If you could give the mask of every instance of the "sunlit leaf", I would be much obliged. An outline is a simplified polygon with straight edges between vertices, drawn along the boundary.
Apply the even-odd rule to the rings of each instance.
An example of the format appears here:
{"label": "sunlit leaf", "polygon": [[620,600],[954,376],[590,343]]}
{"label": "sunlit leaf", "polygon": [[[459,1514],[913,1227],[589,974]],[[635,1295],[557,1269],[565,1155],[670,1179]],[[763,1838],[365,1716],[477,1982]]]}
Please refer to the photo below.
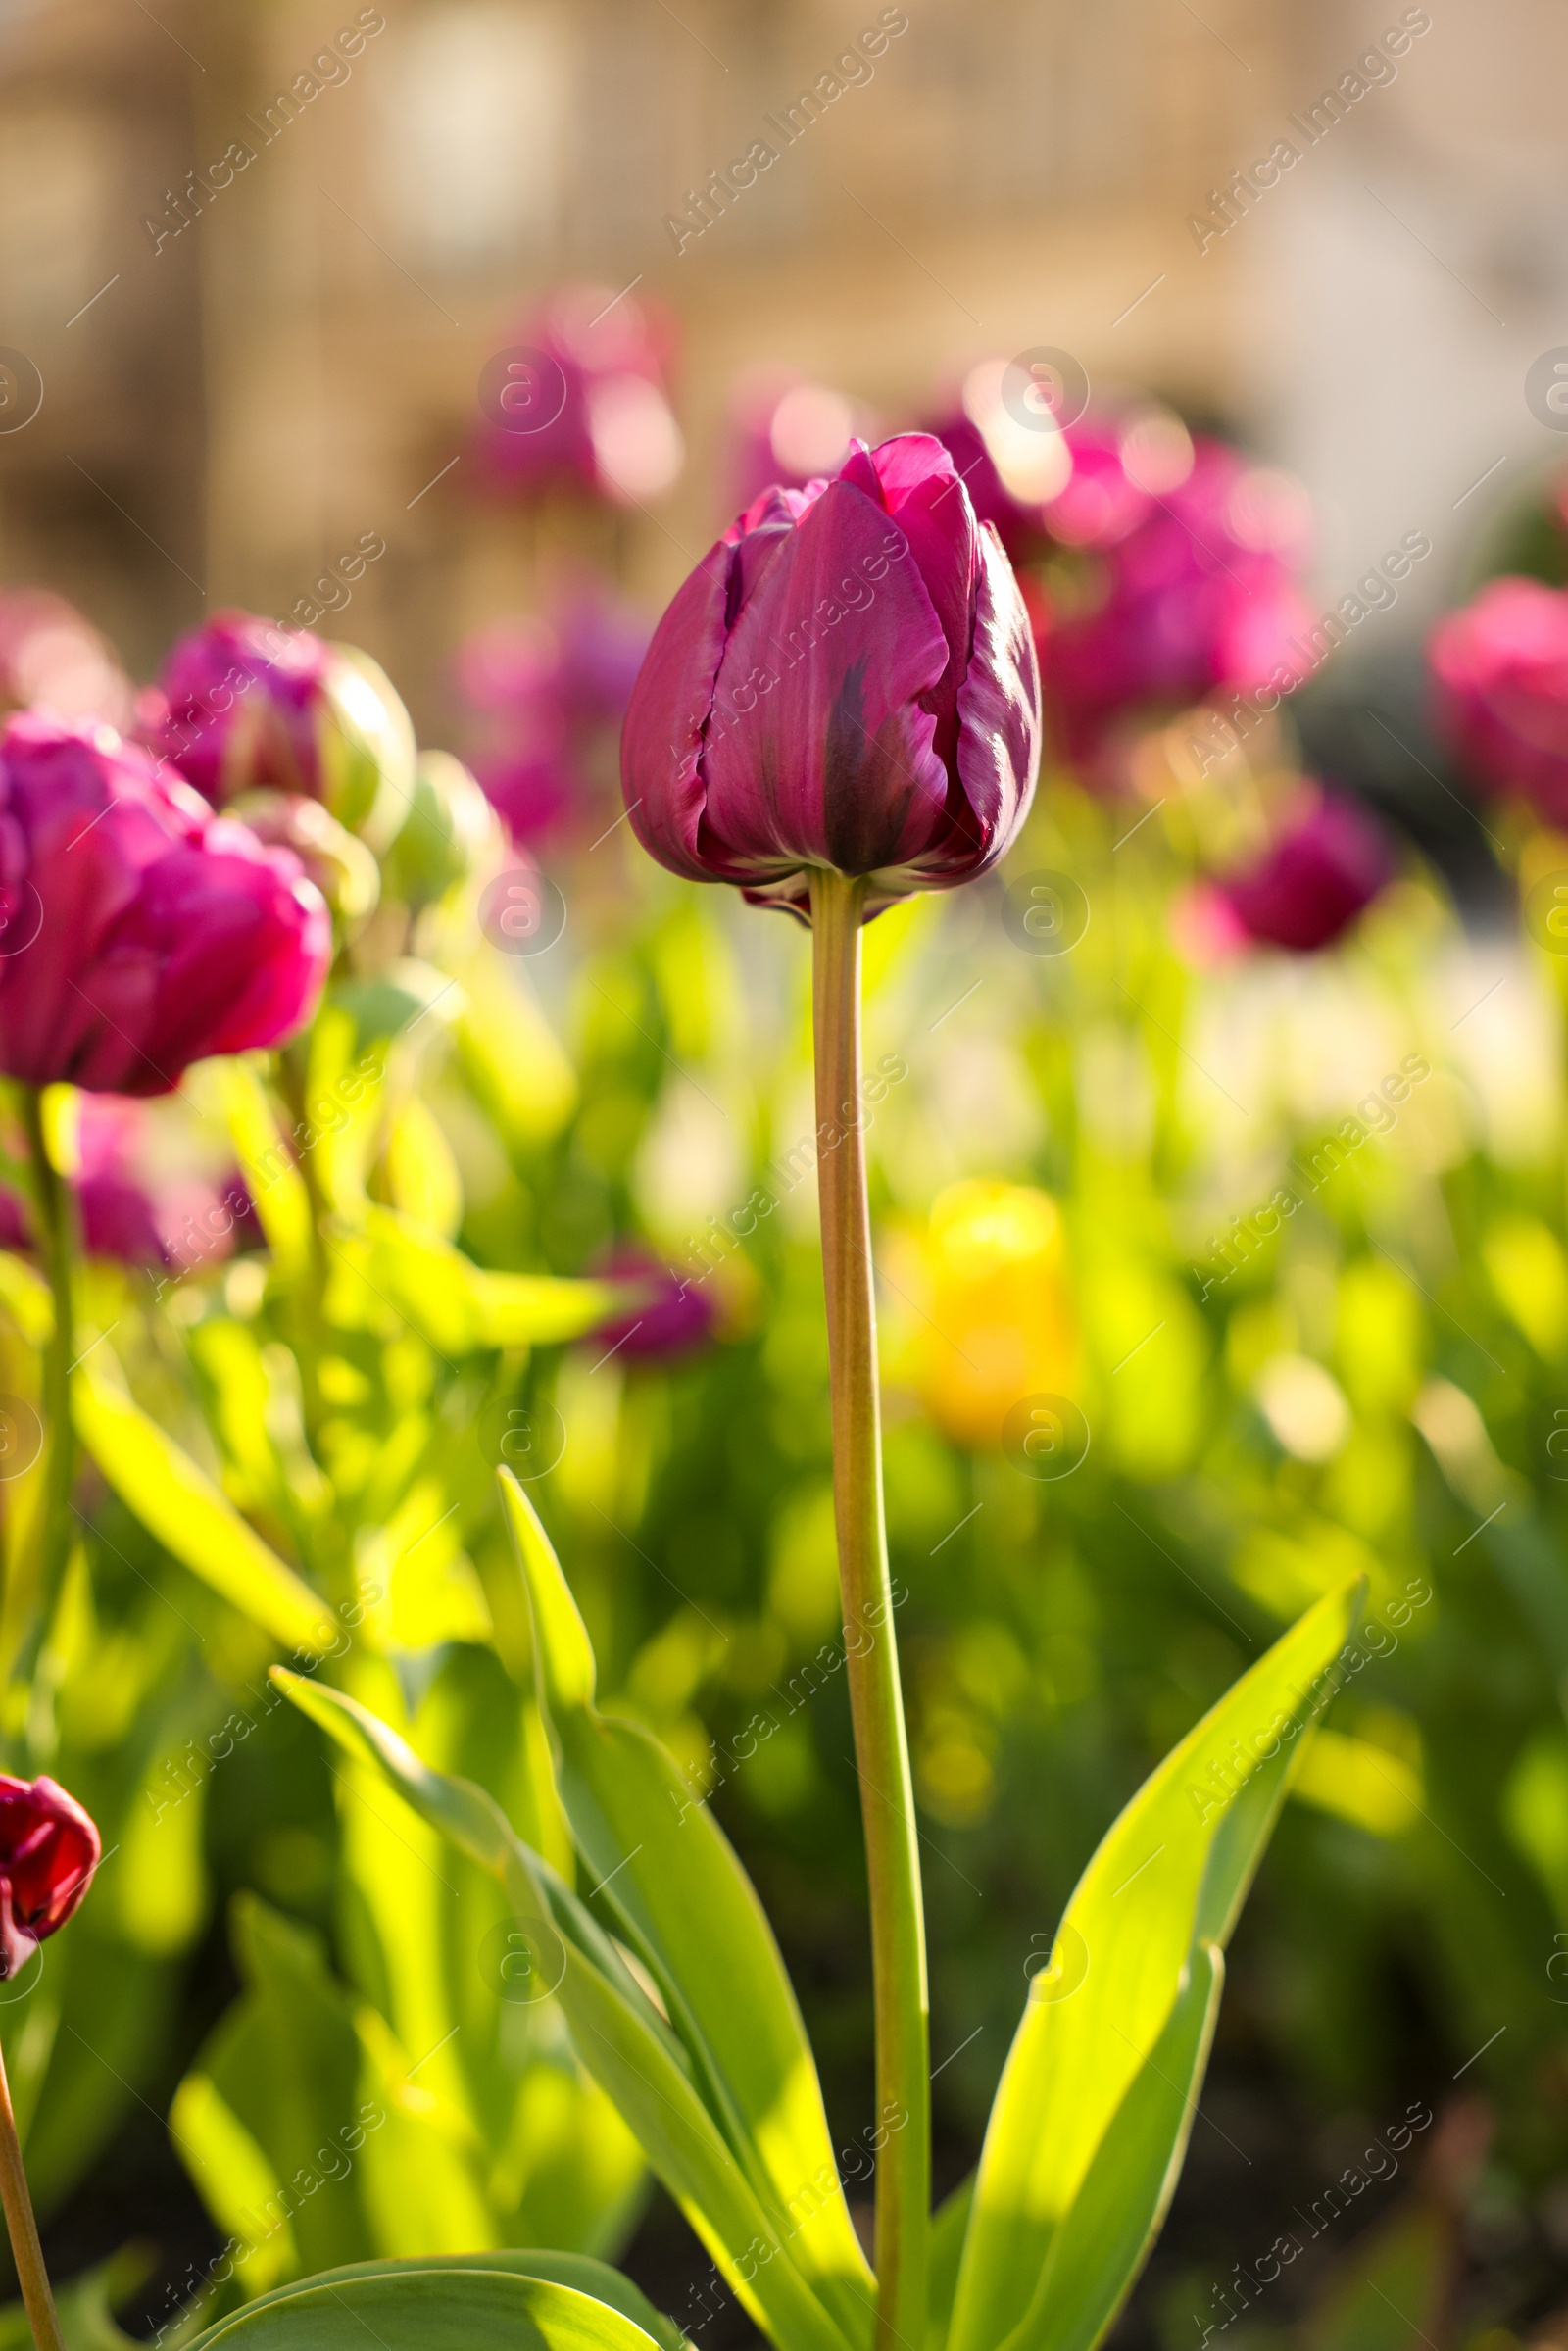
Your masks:
{"label": "sunlit leaf", "polygon": [[266,1544],[193,1460],[121,1390],[110,1386],[89,1357],[76,1368],[72,1381],[73,1413],[82,1444],[127,1508],[173,1557],[258,1625],[306,1654],[322,1655],[336,1638],[322,1602],[294,1571]]}
{"label": "sunlit leaf", "polygon": [[789,2239],[796,2262],[853,2336],[869,2327],[875,2286],[849,2219],[809,2045],[778,1948],[756,1893],[712,1815],[656,1738],[632,1721],[601,1715],[594,1706],[596,1669],[588,1635],[546,1535],[516,1480],[503,1470],[501,1490],[532,1603],[540,1703],[561,1749],[561,1791],[585,1868],[654,1977],[732,2146]]}
{"label": "sunlit leaf", "polygon": [[651,2338],[625,2313],[569,2286],[496,2268],[440,2268],[413,2263],[314,2279],[248,2305],[195,2338],[205,2351],[362,2351],[368,2335],[387,2351],[651,2351]]}
{"label": "sunlit leaf", "polygon": [[[1203,1945],[1225,1945],[1318,1712],[1337,1685],[1336,1667],[1365,1589],[1354,1582],[1323,1599],[1226,1694],[1140,1789],[1105,1836],[1068,1903],[1048,1968],[1035,1977],[990,2119],[958,2281],[950,2351],[1086,2351],[1108,2324],[1157,2222],[1187,2106],[1161,2107],[1152,2078],[1180,2003],[1200,2001]],[[1117,2131],[1138,2150],[1138,2192],[1129,2180],[1125,2214],[1094,2186],[1096,2159]],[[1190,2005],[1176,2040],[1191,2053],[1189,2072],[1176,2078],[1179,2101],[1197,2098],[1207,2045]],[[1047,2290],[1052,2271],[1095,2280],[1093,2309]],[[1142,2232],[1132,2223],[1140,2195],[1150,2217]],[[1159,2113],[1172,2127],[1161,2149]]]}
{"label": "sunlit leaf", "polygon": [[743,2304],[784,2351],[846,2351],[847,2338],[795,2266],[787,2241],[749,2182],[696,2083],[687,2054],[582,1904],[514,1835],[494,1800],[475,1785],[430,1770],[395,1733],[351,1699],[276,1668],[273,1680],[350,1753],[373,1760],[411,1805],[504,1882],[514,1913],[566,2017],[579,2056],[613,2100]]}

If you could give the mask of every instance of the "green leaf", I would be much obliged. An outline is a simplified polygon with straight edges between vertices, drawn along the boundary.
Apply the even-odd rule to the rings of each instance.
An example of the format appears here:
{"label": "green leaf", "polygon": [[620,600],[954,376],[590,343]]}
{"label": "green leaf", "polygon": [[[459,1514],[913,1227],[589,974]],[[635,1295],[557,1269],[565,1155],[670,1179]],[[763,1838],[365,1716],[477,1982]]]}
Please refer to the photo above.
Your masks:
{"label": "green leaf", "polygon": [[232,1938],[245,1993],[220,2021],[176,2092],[171,2112],[171,2136],[220,2224],[251,2250],[235,2264],[250,2283],[267,2283],[288,2270],[315,2271],[375,2250],[362,2216],[352,2155],[366,2137],[359,2097],[362,2057],[350,1999],[330,1976],[319,1937],[243,1892],[232,1905]]}
{"label": "green leaf", "polygon": [[[136,2351],[136,2340],[119,2327],[113,2315],[114,2306],[126,2302],[145,2281],[156,2258],[152,2247],[141,2243],[124,2246],[107,2261],[75,2277],[56,2289],[57,2312],[66,2351]],[[0,2305],[0,2351],[33,2351],[34,2337],[22,2301]]]}
{"label": "green leaf", "polygon": [[247,2306],[195,2338],[204,2351],[363,2351],[368,2335],[387,2351],[652,2351],[652,2338],[622,2311],[566,2285],[493,2267],[442,2267],[414,2263],[312,2279]]}
{"label": "green leaf", "polygon": [[301,1276],[310,1262],[312,1212],[305,1180],[281,1134],[256,1061],[249,1056],[231,1054],[205,1064],[201,1078],[215,1089],[247,1188],[279,1274],[288,1280]]}
{"label": "green leaf", "polygon": [[[314,2284],[338,2283],[367,2277],[403,2276],[415,2272],[495,2272],[567,2286],[620,2313],[665,2351],[687,2351],[684,2338],[670,2320],[659,2312],[636,2285],[609,2264],[582,2254],[529,2248],[495,2250],[346,2265],[309,2281]],[[251,2303],[250,2310],[288,2298],[295,2287],[280,2287]]]}
{"label": "green leaf", "polygon": [[300,1708],[330,1733],[350,1754],[374,1761],[405,1799],[464,1851],[502,1878],[518,1923],[532,1939],[584,2064],[613,2101],[744,2305],[783,2351],[847,2351],[847,2338],[796,2268],[784,2237],[749,2182],[694,2082],[687,2054],[584,1906],[514,1835],[494,1799],[470,1783],[431,1770],[397,1735],[352,1699],[275,1667],[272,1678]]}
{"label": "green leaf", "polygon": [[589,1638],[548,1539],[519,1484],[504,1469],[500,1487],[532,1604],[540,1706],[560,1749],[560,1790],[585,1869],[653,1976],[714,2115],[791,2248],[794,2260],[853,2338],[868,2331],[876,2288],[850,2222],[808,2041],[775,1939],[752,1886],[716,1822],[655,1737],[634,1722],[601,1715],[594,1706],[596,1669]]}
{"label": "green leaf", "polygon": [[1120,2309],[1164,2220],[1186,2154],[1223,1986],[1224,1953],[1207,1941],[1195,1952],[1165,2029],[1125,2096],[1097,2150],[1070,2213],[1054,2233],[1030,2310],[1008,2342],[1053,2351],[1087,2351],[1103,2336]]}
{"label": "green leaf", "polygon": [[127,1508],[169,1552],[255,1623],[305,1654],[323,1655],[337,1637],[321,1600],[259,1537],[194,1461],[119,1389],[112,1387],[87,1361],[72,1377],[73,1415],[83,1445]]}
{"label": "green leaf", "polygon": [[347,1327],[377,1327],[388,1311],[419,1333],[445,1356],[456,1357],[483,1349],[555,1343],[581,1335],[626,1303],[627,1291],[614,1285],[554,1277],[492,1273],[480,1268],[436,1230],[373,1201],[352,1227],[340,1227],[327,1238],[333,1273],[328,1296],[328,1317]]}
{"label": "green leaf", "polygon": [[[1188,2005],[1185,2026],[1172,2027],[1183,1997],[1201,2006],[1204,1944],[1225,1945],[1316,1717],[1337,1686],[1334,1664],[1350,1632],[1365,1589],[1359,1578],[1322,1600],[1233,1688],[1144,1785],[1106,1834],[1068,1903],[1048,1968],[1035,1977],[990,2118],[960,2272],[949,2351],[1055,2351],[1096,2342],[1130,2283],[1159,2217],[1188,2109],[1165,2107],[1156,2130],[1149,2076],[1168,2030],[1192,2052],[1189,2072],[1176,2078],[1182,2099],[1196,2099],[1207,2046]],[[1107,2215],[1093,2167],[1114,2131],[1138,2152],[1137,2216]],[[1044,2291],[1048,2258],[1089,2296],[1081,2309]]]}

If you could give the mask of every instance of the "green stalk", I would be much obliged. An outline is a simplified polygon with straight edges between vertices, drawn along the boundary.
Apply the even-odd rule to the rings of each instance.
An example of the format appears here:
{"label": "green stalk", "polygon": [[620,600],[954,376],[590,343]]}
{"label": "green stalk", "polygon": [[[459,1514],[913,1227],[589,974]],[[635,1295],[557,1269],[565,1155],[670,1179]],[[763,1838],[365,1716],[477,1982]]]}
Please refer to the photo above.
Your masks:
{"label": "green stalk", "polygon": [[54,1331],[44,1352],[42,1389],[47,1448],[40,1578],[36,1600],[36,1632],[39,1639],[49,1620],[73,1545],[72,1499],[77,1446],[71,1407],[70,1374],[76,1355],[73,1280],[74,1256],[74,1203],[70,1190],[50,1160],[45,1139],[40,1089],[29,1086],[19,1087],[23,1118],[27,1136],[42,1252],[53,1300]]}
{"label": "green stalk", "polygon": [[930,2206],[930,2118],[927,1969],[913,1795],[894,1630],[884,1517],[874,1297],[860,1095],[859,974],[864,881],[814,868],[810,876],[818,1178],[832,1408],[835,1512],[847,1666],[869,1881],[878,2124],[888,2131],[876,2173],[877,2338],[881,2351],[924,2339]]}
{"label": "green stalk", "polygon": [[39,2239],[3,2061],[0,2055],[0,2193],[22,2295],[37,2351],[64,2351],[63,2337]]}

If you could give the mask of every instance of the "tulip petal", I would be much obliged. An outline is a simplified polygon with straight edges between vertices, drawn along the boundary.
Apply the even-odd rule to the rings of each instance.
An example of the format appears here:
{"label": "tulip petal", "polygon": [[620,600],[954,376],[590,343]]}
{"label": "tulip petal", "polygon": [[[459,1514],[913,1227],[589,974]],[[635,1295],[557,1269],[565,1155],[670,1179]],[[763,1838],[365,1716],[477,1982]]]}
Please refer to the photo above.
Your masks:
{"label": "tulip petal", "polygon": [[956,696],[970,657],[972,609],[979,561],[976,523],[966,489],[943,444],[928,434],[905,433],[884,442],[873,452],[855,451],[844,467],[844,478],[868,488],[863,475],[871,473],[881,504],[906,536],[909,553],[934,605],[949,650],[949,662],[926,702],[938,718],[936,750],[950,769],[957,735]]}
{"label": "tulip petal", "polygon": [[914,564],[905,560],[906,534],[861,491],[842,479],[829,485],[760,569],[724,651],[701,765],[707,791],[702,832],[705,871],[727,859],[736,879],[800,867],[804,843],[843,872],[862,873],[911,857],[929,843],[947,798],[947,773],[931,748],[936,720],[915,703],[943,676],[949,651],[936,612]]}
{"label": "tulip petal", "polygon": [[980,570],[976,599],[973,652],[957,699],[959,726],[956,759],[964,804],[952,808],[953,839],[940,847],[940,860],[922,861],[925,872],[947,870],[966,879],[988,867],[1007,847],[1028,808],[1038,770],[1042,725],[1040,681],[1032,635],[1020,590],[994,528],[988,524],[979,534]]}
{"label": "tulip petal", "polygon": [[698,762],[727,631],[726,607],[733,554],[720,540],[685,581],[658,625],[628,704],[621,748],[622,784],[632,829],[648,852],[670,868],[693,879],[711,879],[710,869],[696,852],[705,795]]}

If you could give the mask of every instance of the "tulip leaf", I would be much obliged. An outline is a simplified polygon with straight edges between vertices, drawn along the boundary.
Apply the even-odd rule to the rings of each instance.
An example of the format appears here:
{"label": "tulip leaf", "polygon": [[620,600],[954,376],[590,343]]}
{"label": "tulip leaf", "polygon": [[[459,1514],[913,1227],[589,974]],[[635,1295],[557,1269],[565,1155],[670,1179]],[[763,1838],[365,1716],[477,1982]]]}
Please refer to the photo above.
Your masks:
{"label": "tulip leaf", "polygon": [[[1341,1661],[1365,1587],[1358,1578],[1321,1600],[1251,1668],[1151,1776],[1102,1840],[1065,1909],[1049,1967],[1036,1974],[992,2110],[960,2269],[948,2351],[1090,2351],[1118,2308],[1158,2224],[1206,2062],[1211,1945],[1224,1948],[1318,1714],[1339,1685]],[[1076,2279],[1088,2299],[1076,2309],[1051,2276]],[[1111,2187],[1113,2162],[1127,2165],[1124,2209]],[[1165,2074],[1176,2083],[1174,2096],[1157,2086]]]}
{"label": "tulip leaf", "polygon": [[331,1318],[346,1326],[376,1325],[388,1312],[413,1327],[445,1356],[457,1357],[484,1349],[556,1343],[580,1336],[623,1306],[627,1293],[613,1285],[556,1277],[493,1273],[480,1268],[435,1229],[373,1201],[357,1221],[328,1235],[332,1276],[328,1304]]}
{"label": "tulip leaf", "polygon": [[323,1655],[337,1637],[322,1601],[295,1572],[268,1546],[194,1461],[122,1391],[110,1385],[87,1358],[74,1371],[72,1382],[73,1416],[82,1444],[119,1497],[169,1553],[258,1625],[305,1654]]}
{"label": "tulip leaf", "polygon": [[531,1601],[540,1706],[559,1750],[561,1794],[585,1870],[603,1891],[620,1932],[652,1973],[710,2107],[757,2191],[786,2234],[795,2262],[853,2338],[869,2329],[876,2285],[855,2235],[838,2172],[812,2055],[777,1944],[754,1889],[720,1828],[658,1739],[634,1721],[601,1715],[594,1706],[596,1667],[586,1629],[544,1530],[516,1479],[503,1469],[501,1490]]}
{"label": "tulip leaf", "polygon": [[205,1065],[204,1073],[215,1087],[244,1180],[275,1264],[286,1278],[299,1277],[310,1261],[312,1211],[305,1180],[281,1134],[258,1067],[249,1055],[222,1056]]}
{"label": "tulip leaf", "polygon": [[1071,2210],[1054,2233],[1028,2313],[1007,2340],[1011,2351],[1090,2351],[1114,2321],[1157,2234],[1179,2177],[1193,2126],[1224,1980],[1224,1955],[1217,1944],[1204,1941],[1195,1952],[1165,2029],[1127,2091],[1098,2147]]}
{"label": "tulip leaf", "polygon": [[610,2096],[746,2309],[784,2351],[848,2351],[848,2339],[796,2266],[787,2240],[741,2169],[694,2077],[686,2051],[583,1904],[514,1834],[495,1800],[471,1783],[432,1770],[389,1728],[357,1702],[278,1667],[272,1677],[292,1700],[353,1755],[375,1763],[402,1796],[463,1850],[500,1878],[543,1978],[542,1989],[558,1997],[581,2060]]}
{"label": "tulip leaf", "polygon": [[493,2257],[475,2255],[471,2267],[438,2267],[423,2263],[390,2264],[310,2279],[245,2306],[195,2338],[205,2351],[362,2351],[368,2336],[388,2351],[654,2351],[653,2339],[625,2312],[569,2285],[486,2265]]}
{"label": "tulip leaf", "polygon": [[[349,2264],[316,2276],[306,2283],[338,2285],[365,2278],[408,2276],[413,2273],[483,2272],[510,2275],[571,2288],[616,2311],[653,2339],[662,2351],[687,2351],[680,2329],[654,2306],[632,2281],[607,2263],[584,2254],[530,2248],[511,2248]],[[268,2304],[285,2300],[299,2288],[290,2284],[251,2300],[247,2315]]]}

